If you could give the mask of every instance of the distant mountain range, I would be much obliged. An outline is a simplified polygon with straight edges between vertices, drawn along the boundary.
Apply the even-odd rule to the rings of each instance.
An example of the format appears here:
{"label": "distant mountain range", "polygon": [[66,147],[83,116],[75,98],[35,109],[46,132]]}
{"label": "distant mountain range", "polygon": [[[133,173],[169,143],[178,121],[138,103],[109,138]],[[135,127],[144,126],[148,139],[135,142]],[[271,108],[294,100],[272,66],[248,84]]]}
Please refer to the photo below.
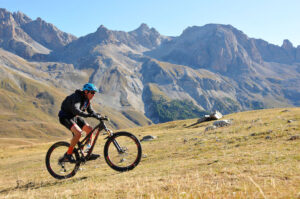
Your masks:
{"label": "distant mountain range", "polygon": [[[79,38],[61,31],[53,25],[46,22],[39,18],[34,21],[21,12],[11,13],[4,9],[0,9],[0,47],[4,50],[0,50],[0,67],[17,72],[40,83],[46,84],[59,92],[69,93],[86,82],[92,82],[100,89],[100,93],[95,100],[101,107],[106,107],[119,113],[130,121],[137,125],[149,124],[148,118],[155,123],[184,118],[180,116],[191,117],[199,116],[217,109],[224,114],[240,111],[265,108],[289,106],[300,106],[300,45],[296,49],[289,40],[284,40],[282,47],[274,45],[260,39],[249,38],[246,34],[230,25],[210,24],[201,27],[195,26],[186,28],[180,36],[174,37],[164,36],[154,29],[143,24],[135,30],[129,32],[109,30],[102,25],[94,32]],[[5,76],[0,74],[1,90],[9,90],[3,84]],[[6,84],[13,84],[20,87],[17,80]]]}

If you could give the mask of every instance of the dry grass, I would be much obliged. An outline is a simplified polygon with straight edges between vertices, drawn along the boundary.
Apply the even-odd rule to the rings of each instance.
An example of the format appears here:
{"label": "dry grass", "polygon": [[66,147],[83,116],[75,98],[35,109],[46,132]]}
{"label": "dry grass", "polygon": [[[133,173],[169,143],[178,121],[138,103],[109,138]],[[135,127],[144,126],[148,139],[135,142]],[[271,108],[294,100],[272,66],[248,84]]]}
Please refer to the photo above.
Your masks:
{"label": "dry grass", "polygon": [[[60,109],[62,100],[68,95],[67,91],[63,92],[51,84],[47,84],[42,81],[37,81],[11,69],[8,69],[0,64],[0,127],[0,138],[10,138],[14,137],[23,138],[43,138],[48,139],[49,136],[44,133],[45,131],[54,136],[62,136],[66,135],[64,127],[58,123],[57,115]],[[139,124],[144,125],[149,123],[149,120],[141,113],[132,111],[128,111],[129,119],[124,115],[120,114],[118,110],[103,106],[94,101],[93,106],[96,111],[101,112],[101,114],[109,116],[113,122],[113,126],[117,128],[126,128],[135,127]]]}
{"label": "dry grass", "polygon": [[[233,119],[233,125],[204,132],[205,128],[213,123],[211,122],[196,124],[197,119],[171,122],[152,126],[128,129],[140,138],[148,134],[159,136],[154,141],[142,142],[144,156],[140,164],[132,172],[118,173],[107,166],[103,158],[86,164],[72,179],[57,181],[47,173],[44,162],[44,158],[47,150],[52,143],[42,144],[34,144],[27,146],[11,146],[4,148],[0,148],[0,197],[7,198],[300,198],[300,139],[296,136],[300,136],[300,108],[289,108],[243,112],[225,116],[225,119]],[[102,154],[104,140],[100,136],[99,145],[96,149]],[[289,140],[293,135],[295,139]]]}

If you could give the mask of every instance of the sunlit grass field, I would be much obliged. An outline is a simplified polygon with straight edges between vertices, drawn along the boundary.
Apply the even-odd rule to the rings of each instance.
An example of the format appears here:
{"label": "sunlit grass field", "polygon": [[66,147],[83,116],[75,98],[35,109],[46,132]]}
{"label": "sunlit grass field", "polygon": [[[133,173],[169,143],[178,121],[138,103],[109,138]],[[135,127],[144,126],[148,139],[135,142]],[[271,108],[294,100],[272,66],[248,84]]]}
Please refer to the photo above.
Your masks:
{"label": "sunlit grass field", "polygon": [[[283,109],[270,109],[237,113],[225,116],[224,119],[232,119],[232,125],[218,128],[213,130],[205,131],[206,127],[212,125],[213,121],[197,124],[197,119],[177,121],[144,127],[126,129],[134,134],[140,139],[144,136],[149,135],[158,136],[153,141],[142,142],[143,156],[141,163],[132,171],[120,173],[113,170],[104,162],[103,153],[104,137],[99,137],[96,148],[96,152],[102,155],[100,159],[88,162],[73,178],[64,180],[57,180],[48,174],[45,165],[45,156],[48,149],[54,142],[48,143],[40,143],[36,141],[13,139],[8,140],[17,144],[0,146],[0,198],[300,198],[300,108],[287,108]],[[65,138],[69,142],[70,137]]]}

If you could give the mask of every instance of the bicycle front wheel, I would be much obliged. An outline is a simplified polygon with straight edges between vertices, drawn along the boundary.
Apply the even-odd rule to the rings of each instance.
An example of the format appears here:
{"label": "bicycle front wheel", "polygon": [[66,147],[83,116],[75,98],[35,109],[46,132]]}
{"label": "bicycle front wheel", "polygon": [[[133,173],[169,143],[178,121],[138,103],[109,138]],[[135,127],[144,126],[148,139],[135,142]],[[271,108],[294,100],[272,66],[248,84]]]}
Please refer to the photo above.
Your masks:
{"label": "bicycle front wheel", "polygon": [[69,178],[75,175],[80,165],[79,156],[78,152],[74,150],[72,154],[77,163],[73,163],[62,161],[64,155],[68,149],[70,144],[66,142],[57,142],[50,147],[46,155],[46,166],[48,171],[54,178],[59,179],[64,179]]}
{"label": "bicycle front wheel", "polygon": [[139,163],[141,159],[142,153],[142,149],[141,145],[139,141],[135,136],[130,133],[126,132],[118,132],[108,139],[104,147],[104,156],[107,163],[112,169],[122,172],[131,170],[136,167]]}

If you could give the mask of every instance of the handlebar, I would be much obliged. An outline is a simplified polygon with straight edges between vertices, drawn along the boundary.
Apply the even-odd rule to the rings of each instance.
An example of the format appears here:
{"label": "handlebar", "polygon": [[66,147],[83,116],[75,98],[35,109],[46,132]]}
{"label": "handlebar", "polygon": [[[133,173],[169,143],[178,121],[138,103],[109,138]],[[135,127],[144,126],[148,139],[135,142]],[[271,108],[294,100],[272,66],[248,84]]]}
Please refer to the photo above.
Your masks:
{"label": "handlebar", "polygon": [[108,128],[107,127],[105,123],[102,121],[110,121],[108,117],[106,116],[102,117],[96,118],[97,119],[100,121],[99,128],[101,128],[105,130],[105,132],[109,134],[110,137],[113,133],[113,131]]}
{"label": "handlebar", "polygon": [[100,117],[99,120],[102,121],[109,121],[109,118],[106,116],[102,117]]}
{"label": "handlebar", "polygon": [[109,118],[106,116],[102,117],[99,113],[94,113],[89,116],[92,117],[100,121],[109,121]]}

